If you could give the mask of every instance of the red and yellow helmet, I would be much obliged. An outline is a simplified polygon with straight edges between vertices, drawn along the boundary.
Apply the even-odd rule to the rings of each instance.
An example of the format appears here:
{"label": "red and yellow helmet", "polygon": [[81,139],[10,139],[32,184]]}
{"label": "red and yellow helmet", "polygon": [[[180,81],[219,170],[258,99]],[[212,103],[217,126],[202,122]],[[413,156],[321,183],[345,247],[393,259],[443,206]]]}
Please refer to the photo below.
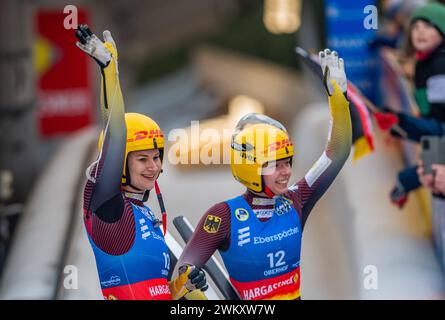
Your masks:
{"label": "red and yellow helmet", "polygon": [[[127,157],[130,152],[144,150],[159,149],[161,160],[163,159],[164,143],[164,136],[158,124],[151,118],[145,115],[137,113],[125,113],[125,119],[127,136],[126,141],[126,146],[123,169],[122,176],[122,184],[125,185],[129,183],[128,178]],[[101,149],[103,137],[103,132],[102,130],[99,140],[99,153]]]}
{"label": "red and yellow helmet", "polygon": [[294,151],[287,132],[283,125],[276,120],[260,114],[248,114],[239,121],[232,138],[231,147],[231,170],[235,179],[250,189],[257,192],[264,192],[265,188],[262,177],[262,171],[263,167],[267,162],[280,160],[294,156]]}

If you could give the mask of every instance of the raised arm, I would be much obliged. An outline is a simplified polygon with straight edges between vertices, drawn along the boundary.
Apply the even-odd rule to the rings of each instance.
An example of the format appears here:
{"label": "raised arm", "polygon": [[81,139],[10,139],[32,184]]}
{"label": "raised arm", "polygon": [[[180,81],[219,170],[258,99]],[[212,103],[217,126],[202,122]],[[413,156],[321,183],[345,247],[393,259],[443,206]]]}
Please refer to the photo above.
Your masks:
{"label": "raised arm", "polygon": [[[104,43],[95,35],[94,35],[86,25],[80,25],[75,34],[80,41],[76,43],[79,48],[88,54],[99,64],[101,73],[101,111],[103,123],[103,136],[101,149],[98,160],[88,173],[89,179],[89,183],[93,184],[91,196],[88,202],[89,210],[94,212],[102,219],[106,221],[113,222],[120,218],[123,211],[123,200],[121,194],[121,182],[122,176],[126,142],[125,109],[118,76],[118,55],[114,41],[109,31],[103,31]],[[110,200],[111,200],[114,210],[110,210]]]}
{"label": "raised arm", "polygon": [[326,148],[320,157],[306,174],[291,190],[293,190],[293,197],[297,197],[301,207],[302,223],[305,223],[313,207],[330,186],[348,158],[350,152],[352,140],[352,135],[351,122],[349,110],[349,103],[346,97],[347,83],[343,59],[339,59],[338,54],[327,49],[319,54],[324,77],[323,78],[324,85],[327,93],[331,117],[331,121]]}

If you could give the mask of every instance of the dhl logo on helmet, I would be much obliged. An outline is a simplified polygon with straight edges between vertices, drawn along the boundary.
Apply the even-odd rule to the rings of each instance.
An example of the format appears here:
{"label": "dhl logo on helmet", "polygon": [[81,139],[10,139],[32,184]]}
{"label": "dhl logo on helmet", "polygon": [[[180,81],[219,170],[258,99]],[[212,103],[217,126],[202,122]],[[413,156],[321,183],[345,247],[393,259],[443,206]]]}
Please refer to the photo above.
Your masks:
{"label": "dhl logo on helmet", "polygon": [[150,139],[152,138],[156,138],[163,137],[163,134],[161,130],[150,130],[150,132],[149,132],[145,130],[143,131],[139,131],[134,133],[134,138],[127,139],[127,142],[132,142],[145,139],[146,138]]}
{"label": "dhl logo on helmet", "polygon": [[281,150],[281,149],[292,146],[292,144],[289,139],[284,139],[281,141],[277,141],[272,143],[268,145],[268,150],[269,152]]}
{"label": "dhl logo on helmet", "polygon": [[[274,153],[282,149],[293,146],[289,139],[284,139],[281,141],[277,141],[269,144],[267,148],[267,152],[270,157],[270,153]],[[257,157],[248,152],[244,150],[240,152],[240,157],[241,159],[245,159],[252,162],[257,162]],[[262,156],[266,156],[266,152],[262,155],[258,155],[261,156],[258,158],[262,158]]]}

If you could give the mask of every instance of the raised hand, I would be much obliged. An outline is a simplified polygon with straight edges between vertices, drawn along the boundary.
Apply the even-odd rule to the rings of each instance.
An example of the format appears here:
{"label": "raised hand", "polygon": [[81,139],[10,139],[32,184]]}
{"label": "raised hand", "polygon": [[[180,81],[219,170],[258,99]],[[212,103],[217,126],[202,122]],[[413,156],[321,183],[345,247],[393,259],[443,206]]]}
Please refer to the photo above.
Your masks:
{"label": "raised hand", "polygon": [[111,35],[110,31],[107,30],[103,32],[104,43],[91,31],[87,25],[79,25],[77,30],[75,34],[79,41],[75,43],[81,50],[85,52],[96,60],[101,67],[106,67],[113,57],[117,59],[117,54],[116,47],[115,43]]}
{"label": "raised hand", "polygon": [[339,57],[337,52],[329,49],[325,49],[324,51],[320,51],[319,54],[320,62],[323,73],[323,82],[327,92],[330,97],[334,91],[333,79],[335,81],[343,93],[346,94],[347,88],[347,78],[345,72],[343,59]]}

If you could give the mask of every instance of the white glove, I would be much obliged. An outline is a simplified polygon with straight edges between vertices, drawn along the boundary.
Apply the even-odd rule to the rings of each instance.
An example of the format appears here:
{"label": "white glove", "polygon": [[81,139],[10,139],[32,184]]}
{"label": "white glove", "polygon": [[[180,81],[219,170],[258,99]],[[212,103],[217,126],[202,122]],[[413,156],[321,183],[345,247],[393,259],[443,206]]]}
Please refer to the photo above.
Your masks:
{"label": "white glove", "polygon": [[343,59],[338,57],[338,53],[335,51],[331,51],[328,49],[323,50],[325,51],[320,51],[319,54],[320,62],[323,73],[323,82],[328,93],[330,97],[334,93],[334,88],[332,84],[332,80],[335,80],[338,85],[344,94],[347,90],[347,80],[344,67],[344,63]]}
{"label": "white glove", "polygon": [[[79,40],[76,44],[80,49],[88,54],[92,57],[98,62],[101,67],[106,67],[111,60],[112,56],[112,53],[96,35],[92,33],[87,25],[79,25],[76,31],[76,35]],[[111,43],[116,51],[116,46],[114,41],[109,30],[103,31],[103,37],[105,41]]]}

